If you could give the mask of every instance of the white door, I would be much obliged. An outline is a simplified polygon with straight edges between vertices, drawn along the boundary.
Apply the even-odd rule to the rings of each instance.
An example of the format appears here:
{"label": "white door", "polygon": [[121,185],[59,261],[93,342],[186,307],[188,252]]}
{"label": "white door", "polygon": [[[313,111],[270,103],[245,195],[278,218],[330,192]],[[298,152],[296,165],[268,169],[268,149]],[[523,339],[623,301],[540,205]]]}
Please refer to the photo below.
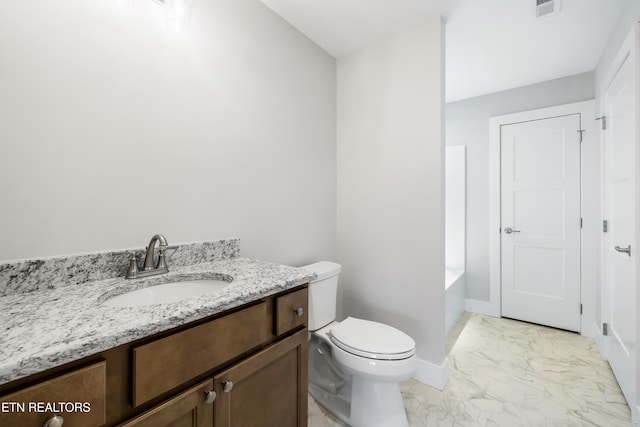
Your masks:
{"label": "white door", "polygon": [[501,232],[502,316],[574,331],[580,331],[580,265],[581,261],[580,158],[580,114],[569,115],[506,125],[501,127]]}
{"label": "white door", "polygon": [[606,128],[603,132],[604,151],[605,159],[604,166],[605,218],[608,223],[608,229],[604,236],[604,268],[605,320],[608,324],[608,333],[606,337],[608,352],[607,356],[613,371],[630,406],[635,402],[635,386],[636,306],[636,292],[635,261],[638,248],[635,239],[635,152],[634,148],[636,117],[634,89],[635,71],[633,55],[625,58],[603,93],[603,114],[606,119]]}

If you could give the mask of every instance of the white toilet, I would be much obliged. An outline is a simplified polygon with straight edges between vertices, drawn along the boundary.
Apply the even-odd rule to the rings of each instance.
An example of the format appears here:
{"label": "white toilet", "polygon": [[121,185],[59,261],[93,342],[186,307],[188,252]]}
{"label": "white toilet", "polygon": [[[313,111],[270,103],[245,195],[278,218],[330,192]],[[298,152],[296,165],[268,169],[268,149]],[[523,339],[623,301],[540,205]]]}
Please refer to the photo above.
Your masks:
{"label": "white toilet", "polygon": [[319,277],[309,285],[308,317],[309,341],[309,391],[316,401],[342,421],[354,427],[407,427],[408,422],[398,383],[410,377],[417,365],[414,340],[403,332],[385,324],[349,317],[340,322],[336,322],[336,303],[338,278],[341,271],[341,265],[330,262],[318,262],[301,268],[315,272]]}

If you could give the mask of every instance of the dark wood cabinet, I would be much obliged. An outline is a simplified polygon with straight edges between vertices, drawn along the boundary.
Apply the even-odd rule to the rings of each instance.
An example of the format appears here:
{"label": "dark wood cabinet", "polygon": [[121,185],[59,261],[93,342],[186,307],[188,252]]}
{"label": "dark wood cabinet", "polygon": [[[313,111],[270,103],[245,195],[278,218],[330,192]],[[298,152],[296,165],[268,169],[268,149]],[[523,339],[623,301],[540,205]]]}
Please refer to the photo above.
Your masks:
{"label": "dark wood cabinet", "polygon": [[214,387],[217,395],[214,412],[214,427],[240,426],[245,427],[286,427],[305,426],[307,422],[307,361],[307,331],[304,329],[272,345],[214,376]]}
{"label": "dark wood cabinet", "polygon": [[[126,344],[89,357],[0,386],[0,402],[90,402],[90,413],[63,413],[65,426],[102,427],[232,427],[295,427],[305,427],[307,423],[307,287],[301,286],[189,324]],[[4,413],[0,410],[0,427],[39,427],[54,414]]]}

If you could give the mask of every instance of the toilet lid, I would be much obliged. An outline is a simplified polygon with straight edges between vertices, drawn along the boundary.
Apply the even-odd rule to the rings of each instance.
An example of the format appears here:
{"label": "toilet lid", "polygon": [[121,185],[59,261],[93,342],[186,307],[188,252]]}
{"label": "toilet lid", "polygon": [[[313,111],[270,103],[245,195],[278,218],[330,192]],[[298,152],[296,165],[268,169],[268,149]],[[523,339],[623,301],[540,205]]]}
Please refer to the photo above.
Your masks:
{"label": "toilet lid", "polygon": [[415,353],[415,341],[405,333],[391,326],[371,321],[349,317],[343,321],[332,327],[329,334],[332,342],[341,349],[356,355],[373,359],[390,360],[397,360],[409,358]]}

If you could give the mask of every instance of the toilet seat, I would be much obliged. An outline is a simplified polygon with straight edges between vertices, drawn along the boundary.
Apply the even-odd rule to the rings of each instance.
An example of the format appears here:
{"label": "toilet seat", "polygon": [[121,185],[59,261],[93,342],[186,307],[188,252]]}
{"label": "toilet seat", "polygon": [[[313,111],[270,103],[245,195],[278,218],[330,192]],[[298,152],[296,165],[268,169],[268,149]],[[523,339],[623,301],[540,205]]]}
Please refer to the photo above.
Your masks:
{"label": "toilet seat", "polygon": [[339,348],[354,355],[370,359],[383,360],[401,360],[411,358],[415,353],[415,341],[402,331],[385,324],[349,317],[330,328],[328,335],[332,343]]}

